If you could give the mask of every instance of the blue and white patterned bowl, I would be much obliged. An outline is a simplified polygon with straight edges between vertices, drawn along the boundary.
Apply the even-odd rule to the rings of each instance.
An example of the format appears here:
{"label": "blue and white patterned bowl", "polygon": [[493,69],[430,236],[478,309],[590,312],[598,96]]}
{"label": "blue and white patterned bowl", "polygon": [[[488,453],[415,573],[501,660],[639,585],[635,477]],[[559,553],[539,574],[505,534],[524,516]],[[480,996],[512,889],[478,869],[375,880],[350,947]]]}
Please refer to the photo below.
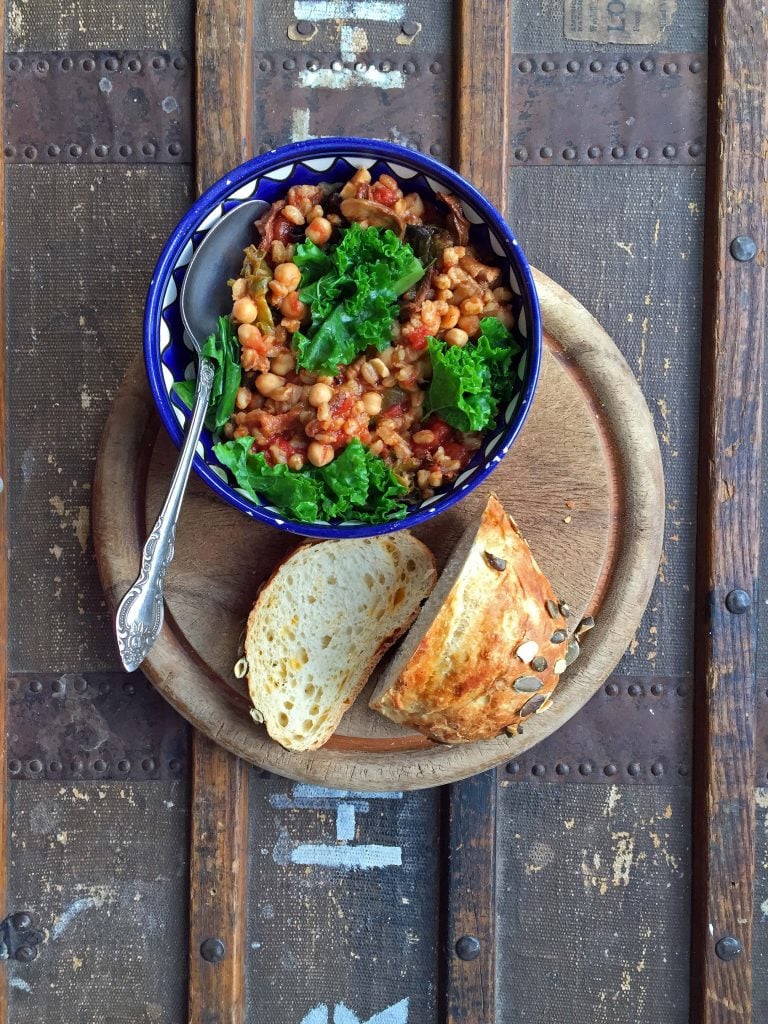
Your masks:
{"label": "blue and white patterned bowl", "polygon": [[390,143],[356,138],[324,138],[284,146],[239,166],[204,193],[175,228],[158,261],[149,289],[144,325],[144,353],[151,390],[164,425],[177,446],[182,443],[188,411],[171,392],[174,382],[195,377],[194,353],[186,345],[177,301],[186,269],[199,242],[222,215],[242,201],[257,198],[271,202],[283,196],[291,184],[346,181],[359,166],[369,168],[374,178],[384,172],[396,178],[405,191],[417,191],[427,198],[437,191],[450,192],[459,197],[471,226],[470,239],[495,252],[512,293],[517,323],[513,333],[524,350],[518,365],[519,387],[491,430],[486,431],[481,448],[457,479],[428,499],[413,505],[404,519],[377,525],[347,522],[305,524],[287,520],[269,504],[256,504],[235,486],[234,480],[215,458],[211,449],[217,440],[205,429],[194,460],[194,469],[216,494],[248,515],[279,528],[310,537],[363,537],[416,526],[461,500],[495,469],[517,436],[530,409],[538,377],[542,350],[540,312],[528,263],[516,239],[499,213],[477,190],[452,170],[420,153]]}

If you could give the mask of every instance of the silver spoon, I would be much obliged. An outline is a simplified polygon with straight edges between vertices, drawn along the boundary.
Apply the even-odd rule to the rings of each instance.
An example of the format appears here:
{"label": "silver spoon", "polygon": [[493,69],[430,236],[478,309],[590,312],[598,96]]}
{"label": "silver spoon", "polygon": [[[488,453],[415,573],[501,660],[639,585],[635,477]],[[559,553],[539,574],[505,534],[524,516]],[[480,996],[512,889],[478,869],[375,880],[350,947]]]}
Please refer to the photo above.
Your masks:
{"label": "silver spoon", "polygon": [[252,224],[270,205],[260,200],[251,200],[241,204],[225,214],[207,234],[197,249],[183,279],[180,297],[180,308],[183,324],[198,356],[198,367],[193,410],[164,505],[143,549],[140,574],[121,602],[116,615],[116,636],[121,659],[126,671],[134,671],[146,657],[160,632],[164,618],[163,585],[165,573],[173,557],[176,526],[196,447],[200,437],[214,379],[214,365],[201,354],[201,343],[215,330],[217,318],[232,300],[226,281],[238,276],[242,265],[243,250],[252,240]]}

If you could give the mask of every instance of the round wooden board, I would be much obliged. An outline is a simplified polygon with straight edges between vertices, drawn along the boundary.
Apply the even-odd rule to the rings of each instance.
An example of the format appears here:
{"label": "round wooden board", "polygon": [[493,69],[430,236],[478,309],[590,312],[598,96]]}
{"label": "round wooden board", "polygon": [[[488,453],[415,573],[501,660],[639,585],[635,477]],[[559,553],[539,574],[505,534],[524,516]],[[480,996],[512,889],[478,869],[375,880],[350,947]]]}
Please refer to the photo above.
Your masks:
{"label": "round wooden board", "polygon": [[[543,275],[536,275],[547,341],[541,379],[531,413],[516,444],[483,488],[415,533],[433,549],[441,568],[465,525],[493,489],[517,521],[558,595],[572,606],[575,619],[588,612],[597,618],[597,626],[585,640],[582,655],[561,680],[551,709],[526,723],[524,735],[450,747],[435,744],[371,712],[362,693],[325,748],[299,754],[284,750],[248,717],[247,688],[231,674],[244,624],[260,583],[299,539],[253,521],[216,499],[199,479],[192,477],[177,531],[175,557],[166,577],[166,621],[156,644],[142,668],[157,688],[190,722],[237,755],[287,777],[356,790],[413,789],[456,781],[518,755],[558,728],[590,698],[616,664],[634,634],[655,580],[663,534],[664,496],[660,454],[651,416],[632,373],[611,339],[576,300]],[[137,574],[142,545],[164,497],[177,452],[158,424],[140,358],[127,373],[107,423],[98,459],[94,488],[94,538],[102,581],[113,610]]]}

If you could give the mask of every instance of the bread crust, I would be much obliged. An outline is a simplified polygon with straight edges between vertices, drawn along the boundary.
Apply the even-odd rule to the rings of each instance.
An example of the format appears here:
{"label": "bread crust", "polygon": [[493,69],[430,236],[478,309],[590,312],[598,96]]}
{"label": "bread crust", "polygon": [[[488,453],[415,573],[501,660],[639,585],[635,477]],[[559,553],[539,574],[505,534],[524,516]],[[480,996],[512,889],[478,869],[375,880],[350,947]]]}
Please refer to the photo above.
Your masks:
{"label": "bread crust", "polygon": [[371,701],[371,707],[397,722],[409,726],[442,743],[465,743],[494,737],[544,706],[560,680],[555,665],[562,671],[567,645],[567,624],[550,583],[537,564],[526,541],[495,495],[491,495],[478,524],[471,526],[474,536],[466,539],[467,553],[456,570],[446,597],[435,608],[443,579],[414,624],[409,639],[414,644],[414,632],[420,638],[405,666],[396,662]]}

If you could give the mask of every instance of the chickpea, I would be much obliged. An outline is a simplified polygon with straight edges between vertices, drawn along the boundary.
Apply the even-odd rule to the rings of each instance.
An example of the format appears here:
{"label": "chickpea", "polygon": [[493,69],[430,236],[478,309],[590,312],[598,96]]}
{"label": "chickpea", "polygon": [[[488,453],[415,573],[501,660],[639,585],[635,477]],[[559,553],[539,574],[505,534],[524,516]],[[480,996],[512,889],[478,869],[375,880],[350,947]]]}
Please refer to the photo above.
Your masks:
{"label": "chickpea", "polygon": [[408,213],[413,216],[420,218],[424,215],[425,209],[423,201],[421,197],[418,193],[412,193],[405,197],[405,206]]}
{"label": "chickpea", "polygon": [[306,229],[305,235],[312,241],[319,246],[325,245],[330,239],[332,232],[332,226],[329,220],[324,217],[318,217],[311,222]]}
{"label": "chickpea", "polygon": [[294,205],[286,205],[282,211],[282,216],[291,223],[298,226],[303,225],[305,222],[304,214]]}
{"label": "chickpea", "polygon": [[309,223],[319,218],[323,217],[324,213],[322,206],[318,204],[313,206],[309,211],[306,218]]}
{"label": "chickpea", "polygon": [[283,263],[276,267],[274,273],[274,279],[290,291],[294,290],[298,287],[301,277],[301,272],[295,263]]}
{"label": "chickpea", "polygon": [[493,290],[493,297],[499,302],[507,302],[511,301],[513,297],[513,293],[507,287],[498,287]]}
{"label": "chickpea", "polygon": [[304,464],[304,459],[302,455],[295,453],[288,458],[287,463],[288,466],[291,470],[298,471],[302,469]]}
{"label": "chickpea", "polygon": [[369,417],[373,417],[379,414],[382,408],[382,396],[376,392],[366,392],[362,398],[362,404],[365,412]]}
{"label": "chickpea", "polygon": [[465,330],[458,328],[452,328],[446,332],[445,337],[446,342],[451,345],[462,347],[466,345],[468,341],[468,334]]}
{"label": "chickpea", "polygon": [[419,470],[417,474],[417,482],[420,489],[425,490],[429,485],[429,470]]}
{"label": "chickpea", "polygon": [[450,277],[446,274],[442,273],[437,275],[434,280],[434,284],[437,290],[452,289],[452,282]]}
{"label": "chickpea", "polygon": [[269,449],[275,464],[286,464],[287,460],[287,457],[284,451],[277,445],[271,445]]}
{"label": "chickpea", "polygon": [[482,312],[483,306],[483,302],[481,298],[477,296],[472,296],[461,302],[460,307],[462,314],[466,316],[478,315]]}
{"label": "chickpea", "polygon": [[238,328],[237,332],[240,343],[245,347],[253,347],[261,338],[261,333],[257,327],[250,323],[248,324],[241,324]]}
{"label": "chickpea", "polygon": [[394,192],[398,191],[399,187],[397,181],[391,176],[387,174],[381,174],[378,180],[380,184]]}
{"label": "chickpea", "polygon": [[390,374],[390,370],[384,361],[380,358],[371,359],[369,364],[382,379],[388,377]]}
{"label": "chickpea", "polygon": [[329,402],[323,402],[318,406],[316,415],[319,422],[328,425],[331,419],[331,414]]}
{"label": "chickpea", "polygon": [[238,439],[242,437],[249,436],[249,430],[244,426],[239,426],[234,429],[233,435],[234,439]]}
{"label": "chickpea", "polygon": [[247,295],[248,288],[247,281],[242,278],[238,278],[233,282],[232,289],[232,295],[233,301],[241,298]]}
{"label": "chickpea", "polygon": [[425,429],[416,432],[412,435],[412,439],[415,444],[422,445],[429,445],[435,442],[435,435],[431,430]]}
{"label": "chickpea", "polygon": [[222,427],[222,432],[225,437],[230,440],[233,439],[234,435],[235,426],[232,422],[228,422]]}
{"label": "chickpea", "polygon": [[325,403],[329,403],[332,397],[332,390],[327,384],[321,383],[316,383],[310,390],[308,398],[309,404],[317,408]]}
{"label": "chickpea", "polygon": [[255,386],[259,393],[266,397],[270,396],[273,392],[285,385],[285,381],[283,377],[270,372],[266,372],[259,375],[256,379]]}
{"label": "chickpea", "polygon": [[295,318],[283,318],[281,325],[287,332],[292,334],[298,331],[301,325],[299,320]]}
{"label": "chickpea", "polygon": [[294,370],[295,366],[295,359],[291,352],[282,352],[273,357],[271,364],[271,369],[275,374],[284,375]]}
{"label": "chickpea", "polygon": [[308,460],[316,467],[322,467],[330,463],[334,458],[334,449],[329,445],[325,445],[314,441],[309,444],[307,451]]}
{"label": "chickpea", "polygon": [[235,406],[238,410],[245,410],[248,406],[251,400],[252,395],[250,390],[245,387],[240,387],[238,390],[236,395]]}
{"label": "chickpea", "polygon": [[458,321],[460,314],[458,307],[454,306],[450,306],[447,312],[441,319],[441,329],[445,330],[449,330],[455,327]]}
{"label": "chickpea", "polygon": [[431,487],[439,487],[442,483],[443,475],[441,470],[437,469],[430,472],[429,475],[428,480]]}
{"label": "chickpea", "polygon": [[307,308],[305,304],[300,300],[296,291],[292,291],[281,302],[280,308],[283,315],[291,319],[301,319],[304,315]]}
{"label": "chickpea", "polygon": [[271,299],[273,303],[275,303],[283,298],[288,294],[289,290],[286,286],[279,281],[273,279],[268,286],[271,293]]}
{"label": "chickpea", "polygon": [[233,318],[243,324],[251,324],[256,320],[258,313],[257,307],[250,297],[243,297],[234,302],[232,313]]}
{"label": "chickpea", "polygon": [[480,328],[479,317],[475,315],[463,315],[458,322],[458,328],[463,330],[471,337],[478,334]]}

